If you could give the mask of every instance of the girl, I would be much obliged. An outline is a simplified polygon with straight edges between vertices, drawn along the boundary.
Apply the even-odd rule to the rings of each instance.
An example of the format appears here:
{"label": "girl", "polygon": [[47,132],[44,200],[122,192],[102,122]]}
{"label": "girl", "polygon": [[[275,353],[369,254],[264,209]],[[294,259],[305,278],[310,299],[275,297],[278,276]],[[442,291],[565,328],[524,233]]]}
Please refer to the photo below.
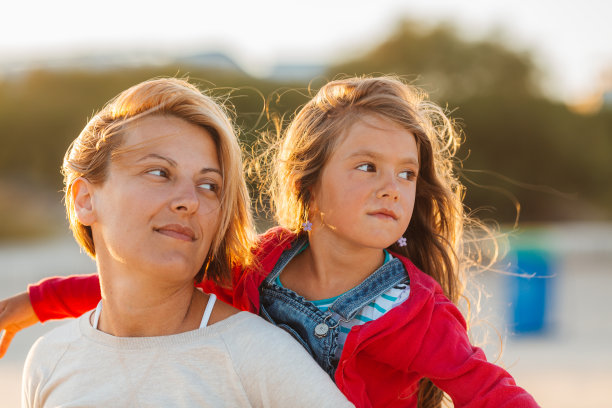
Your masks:
{"label": "girl", "polygon": [[[332,378],[343,393],[358,407],[440,406],[444,390],[458,407],[509,406],[537,406],[532,397],[516,385],[506,370],[487,362],[483,352],[469,343],[464,319],[455,305],[462,294],[462,233],[466,220],[461,203],[463,189],[453,172],[452,160],[460,140],[443,110],[426,100],[424,94],[394,78],[353,78],[327,83],[297,114],[276,149],[270,196],[279,226],[262,235],[254,251],[255,261],[247,268],[235,267],[231,291],[207,282],[202,285],[239,309],[254,311],[292,334]],[[76,315],[94,306],[99,296],[96,277],[54,278],[29,288],[29,298],[40,320]],[[11,310],[21,311],[21,318],[5,319],[19,325],[32,318],[23,294],[12,301]]]}

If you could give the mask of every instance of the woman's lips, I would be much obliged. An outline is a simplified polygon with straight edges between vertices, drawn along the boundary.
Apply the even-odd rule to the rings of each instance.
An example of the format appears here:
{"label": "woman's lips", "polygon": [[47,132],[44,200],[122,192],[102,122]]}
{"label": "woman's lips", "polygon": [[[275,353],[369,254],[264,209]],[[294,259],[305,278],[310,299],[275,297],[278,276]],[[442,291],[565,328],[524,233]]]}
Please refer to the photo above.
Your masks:
{"label": "woman's lips", "polygon": [[171,224],[158,228],[154,229],[161,234],[174,238],[181,240],[190,242],[195,240],[195,234],[191,228],[187,227],[177,224]]}

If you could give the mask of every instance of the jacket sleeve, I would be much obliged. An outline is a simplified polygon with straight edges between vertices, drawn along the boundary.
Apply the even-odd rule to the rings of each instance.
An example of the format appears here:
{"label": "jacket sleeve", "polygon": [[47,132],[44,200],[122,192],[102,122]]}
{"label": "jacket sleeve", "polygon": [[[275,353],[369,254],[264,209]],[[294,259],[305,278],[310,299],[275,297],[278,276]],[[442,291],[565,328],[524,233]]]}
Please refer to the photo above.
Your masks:
{"label": "jacket sleeve", "polygon": [[[36,284],[29,285],[28,290],[30,301],[37,316],[41,322],[53,319],[59,319],[77,317],[96,307],[101,298],[98,274],[90,275],[75,275],[67,277],[53,277],[44,279]],[[229,304],[233,304],[232,290],[217,285],[209,281],[204,281],[196,285],[208,293],[215,293],[218,298]]]}
{"label": "jacket sleeve", "polygon": [[71,317],[77,317],[89,310],[94,309],[101,298],[99,281],[97,273],[90,275],[77,275],[66,277],[56,277],[48,278],[28,287],[29,298],[35,312],[41,322],[44,322],[51,319],[59,319]]}
{"label": "jacket sleeve", "polygon": [[437,294],[429,325],[412,365],[415,370],[429,379],[452,398],[455,407],[473,408],[478,407],[539,407],[533,397],[517,385],[511,375],[502,368],[487,361],[484,352],[470,343],[467,333],[465,320],[456,306],[441,294]]}
{"label": "jacket sleeve", "polygon": [[200,288],[207,293],[214,293],[217,297],[219,299],[230,305],[234,304],[233,303],[233,292],[231,288],[227,288],[219,285],[211,281],[204,280],[196,285],[196,286]]}

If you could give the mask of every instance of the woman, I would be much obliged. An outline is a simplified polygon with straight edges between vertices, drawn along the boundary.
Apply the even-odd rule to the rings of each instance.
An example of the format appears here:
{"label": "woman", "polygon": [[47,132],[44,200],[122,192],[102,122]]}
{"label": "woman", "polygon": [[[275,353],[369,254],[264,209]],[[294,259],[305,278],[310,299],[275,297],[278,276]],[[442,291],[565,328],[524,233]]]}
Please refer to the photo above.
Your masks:
{"label": "woman", "polygon": [[27,358],[23,382],[23,406],[350,406],[325,373],[289,335],[252,314],[236,310],[193,287],[203,278],[219,283],[227,282],[232,262],[247,262],[253,234],[246,186],[242,176],[240,150],[231,125],[221,108],[187,82],[175,79],[159,79],[141,83],[121,93],[89,122],[66,154],[63,165],[66,207],[71,228],[79,244],[97,261],[102,297],[97,309],[45,335],[35,343]]}

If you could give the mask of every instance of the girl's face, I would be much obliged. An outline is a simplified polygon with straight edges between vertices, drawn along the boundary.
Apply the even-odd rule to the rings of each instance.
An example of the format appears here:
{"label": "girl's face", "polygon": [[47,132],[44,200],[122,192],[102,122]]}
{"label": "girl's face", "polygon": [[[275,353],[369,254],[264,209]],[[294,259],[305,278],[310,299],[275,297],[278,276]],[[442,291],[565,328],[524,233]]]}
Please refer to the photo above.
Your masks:
{"label": "girl's face", "polygon": [[141,270],[148,274],[148,279],[184,280],[193,278],[203,264],[219,225],[221,188],[223,179],[214,141],[206,130],[176,117],[168,116],[150,116],[134,121],[125,133],[120,153],[110,164],[107,179],[101,184],[91,185],[92,218],[91,223],[98,261],[125,264],[132,270]]}
{"label": "girl's face", "polygon": [[313,221],[312,234],[321,228],[336,239],[356,247],[385,248],[397,241],[405,231],[410,221],[414,205],[417,180],[419,168],[417,143],[414,135],[393,122],[379,116],[371,114],[363,117],[351,127],[334,151],[322,171],[319,183],[314,190],[311,214]]}

